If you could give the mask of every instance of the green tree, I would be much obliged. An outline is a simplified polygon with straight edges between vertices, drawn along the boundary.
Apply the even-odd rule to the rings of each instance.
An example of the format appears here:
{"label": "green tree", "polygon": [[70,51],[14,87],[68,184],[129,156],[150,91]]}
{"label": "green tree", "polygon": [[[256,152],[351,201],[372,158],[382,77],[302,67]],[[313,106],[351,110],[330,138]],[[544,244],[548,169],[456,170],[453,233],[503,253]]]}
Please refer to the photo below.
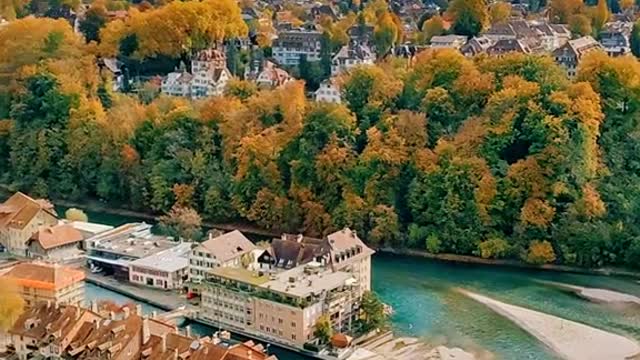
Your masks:
{"label": "green tree", "polygon": [[318,338],[321,344],[327,344],[330,340],[333,334],[333,331],[329,317],[326,315],[321,315],[316,321],[314,332],[314,337]]}
{"label": "green tree", "polygon": [[453,0],[449,6],[447,11],[454,20],[453,27],[454,34],[469,36],[476,36],[489,24],[489,16],[487,8],[483,0]]}
{"label": "green tree", "polygon": [[106,10],[103,6],[97,5],[93,5],[85,14],[84,20],[80,21],[79,28],[84,35],[87,42],[94,41],[99,42],[100,38],[100,31],[104,26],[108,19],[108,15]]}
{"label": "green tree", "polygon": [[630,39],[630,45],[632,53],[637,57],[640,57],[640,24],[639,22],[635,22],[633,26],[633,28]]}
{"label": "green tree", "polygon": [[586,16],[582,14],[575,14],[570,16],[568,21],[570,30],[576,37],[582,36],[591,35],[593,31],[592,28],[590,19]]}
{"label": "green tree", "polygon": [[370,331],[376,329],[382,329],[388,325],[388,317],[385,312],[384,305],[375,293],[371,292],[365,292],[362,297],[360,310],[361,314],[360,318],[362,325],[364,331]]}
{"label": "green tree", "polygon": [[383,13],[377,21],[374,31],[374,40],[376,52],[379,57],[386,55],[397,40],[399,31],[390,13],[388,11]]}

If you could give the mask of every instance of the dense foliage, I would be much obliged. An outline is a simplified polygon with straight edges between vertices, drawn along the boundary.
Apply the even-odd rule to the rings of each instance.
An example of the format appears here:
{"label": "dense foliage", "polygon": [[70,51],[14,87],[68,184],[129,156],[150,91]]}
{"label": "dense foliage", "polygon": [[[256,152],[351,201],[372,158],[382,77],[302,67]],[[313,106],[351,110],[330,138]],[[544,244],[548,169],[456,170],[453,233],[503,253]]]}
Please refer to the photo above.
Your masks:
{"label": "dense foliage", "polygon": [[[112,205],[167,215],[164,222],[179,237],[197,237],[193,230],[200,220],[222,222],[245,220],[276,231],[301,231],[316,237],[348,225],[371,245],[400,247],[494,258],[514,258],[536,263],[555,262],[582,266],[637,265],[640,259],[640,134],[638,120],[640,108],[640,64],[632,57],[611,58],[596,52],[584,58],[576,81],[570,83],[550,58],[515,54],[497,58],[481,56],[470,60],[451,50],[422,51],[408,66],[406,60],[390,58],[376,66],[358,68],[341,79],[344,105],[312,103],[306,99],[303,84],[296,81],[274,91],[259,91],[247,83],[236,82],[226,96],[198,101],[163,97],[144,100],[110,91],[109,79],[98,71],[92,49],[63,21],[29,18],[9,23],[0,34],[0,66],[2,70],[0,104],[0,181],[15,189],[50,198],[99,199]],[[126,28],[139,36],[138,54],[152,53],[152,34],[140,33],[134,17]],[[237,31],[232,18],[229,32],[235,37]],[[158,49],[173,55],[179,49]]]}

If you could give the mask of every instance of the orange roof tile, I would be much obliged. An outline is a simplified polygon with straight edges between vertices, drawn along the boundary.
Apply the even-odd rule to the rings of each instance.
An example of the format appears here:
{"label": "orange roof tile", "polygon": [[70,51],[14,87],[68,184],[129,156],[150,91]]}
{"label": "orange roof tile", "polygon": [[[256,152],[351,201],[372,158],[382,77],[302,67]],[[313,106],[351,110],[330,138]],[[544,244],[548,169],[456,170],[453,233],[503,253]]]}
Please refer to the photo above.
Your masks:
{"label": "orange roof tile", "polygon": [[41,229],[32,235],[31,239],[39,243],[43,249],[49,249],[60,246],[81,241],[84,239],[82,233],[69,224],[62,224]]}
{"label": "orange roof tile", "polygon": [[50,264],[30,263],[20,263],[3,275],[5,277],[13,280],[25,287],[52,290],[57,290],[68,286],[74,283],[84,280],[85,276],[84,272],[63,266]]}
{"label": "orange roof tile", "polygon": [[17,192],[8,199],[4,203],[0,204],[0,228],[6,227],[11,227],[17,229],[23,229],[37,214],[41,210],[45,211],[56,217],[56,215],[53,206],[50,202],[41,199],[36,200],[20,192]]}

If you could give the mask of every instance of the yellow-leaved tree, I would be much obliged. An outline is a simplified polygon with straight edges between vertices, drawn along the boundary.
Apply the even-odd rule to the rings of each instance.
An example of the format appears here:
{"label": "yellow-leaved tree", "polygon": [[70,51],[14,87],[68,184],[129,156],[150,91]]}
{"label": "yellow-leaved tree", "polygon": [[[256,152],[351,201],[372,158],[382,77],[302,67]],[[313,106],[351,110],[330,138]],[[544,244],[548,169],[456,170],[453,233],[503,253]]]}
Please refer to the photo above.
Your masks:
{"label": "yellow-leaved tree", "polygon": [[[201,2],[172,2],[162,7],[152,10],[141,12],[136,9],[131,9],[127,20],[110,22],[100,33],[101,43],[100,53],[106,56],[114,56],[125,48],[129,55],[139,58],[143,58],[164,55],[176,57],[184,53],[205,48],[212,46],[228,37],[237,37],[247,35],[248,28],[242,19],[240,9],[234,0],[206,0]],[[128,46],[122,46],[125,40]]]}
{"label": "yellow-leaved tree", "polygon": [[8,279],[0,278],[0,289],[2,289],[0,300],[0,330],[7,331],[22,313],[24,309],[25,303],[23,299],[19,294],[17,285]]}

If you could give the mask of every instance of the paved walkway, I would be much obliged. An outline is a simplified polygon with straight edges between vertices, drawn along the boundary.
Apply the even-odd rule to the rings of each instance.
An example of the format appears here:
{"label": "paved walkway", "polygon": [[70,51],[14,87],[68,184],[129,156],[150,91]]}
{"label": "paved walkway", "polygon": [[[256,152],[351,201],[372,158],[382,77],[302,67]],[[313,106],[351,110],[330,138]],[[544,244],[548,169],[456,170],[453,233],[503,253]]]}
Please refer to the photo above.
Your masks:
{"label": "paved walkway", "polygon": [[640,355],[640,345],[634,341],[625,337],[598,329],[579,323],[525,308],[508,304],[462,289],[457,290],[463,294],[487,306],[496,312],[509,319],[521,327],[544,343],[564,359],[571,360],[624,360]]}
{"label": "paved walkway", "polygon": [[175,291],[164,291],[135,285],[118,281],[111,277],[87,272],[87,281],[97,285],[133,298],[139,301],[145,302],[168,311],[174,310],[182,306],[187,306],[186,298]]}

